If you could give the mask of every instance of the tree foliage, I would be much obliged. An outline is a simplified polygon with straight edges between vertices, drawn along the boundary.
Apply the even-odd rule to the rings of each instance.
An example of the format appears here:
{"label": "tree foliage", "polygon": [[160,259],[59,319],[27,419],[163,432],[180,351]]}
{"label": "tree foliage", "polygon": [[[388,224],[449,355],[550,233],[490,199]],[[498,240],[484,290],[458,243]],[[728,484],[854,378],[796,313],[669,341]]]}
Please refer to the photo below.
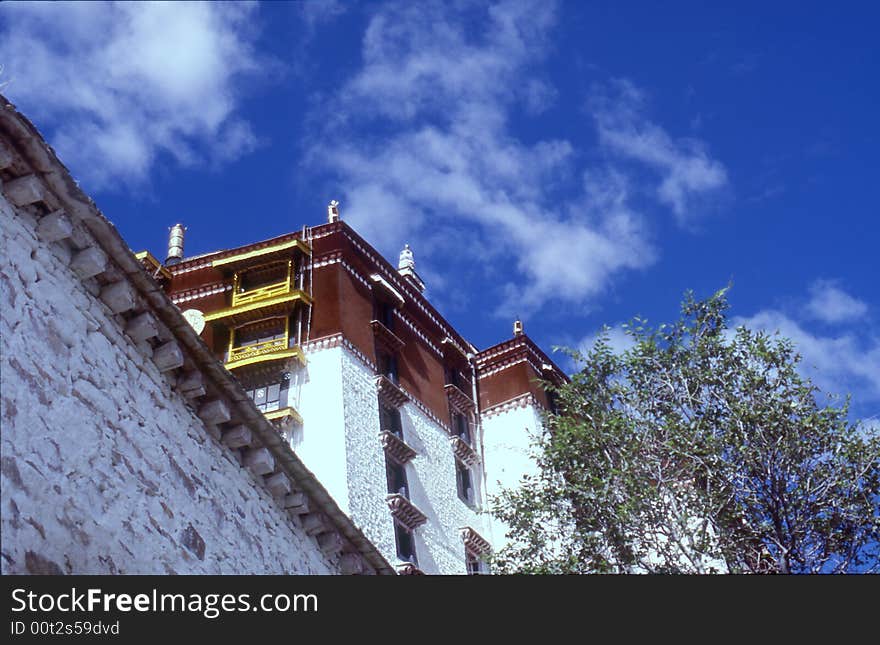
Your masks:
{"label": "tree foliage", "polygon": [[558,413],[546,415],[545,430],[535,443],[537,474],[523,478],[520,488],[503,491],[493,502],[493,513],[509,526],[508,544],[494,556],[493,565],[500,572],[551,573],[626,572],[681,573],[740,572],[780,573],[880,571],[880,440],[875,429],[847,421],[849,401],[826,396],[797,370],[800,359],[790,340],[741,327],[728,329],[726,289],[704,301],[687,294],[678,323],[651,329],[638,319],[625,329],[635,345],[619,355],[611,351],[606,330],[587,353],[567,351],[582,367],[567,384],[554,388]]}

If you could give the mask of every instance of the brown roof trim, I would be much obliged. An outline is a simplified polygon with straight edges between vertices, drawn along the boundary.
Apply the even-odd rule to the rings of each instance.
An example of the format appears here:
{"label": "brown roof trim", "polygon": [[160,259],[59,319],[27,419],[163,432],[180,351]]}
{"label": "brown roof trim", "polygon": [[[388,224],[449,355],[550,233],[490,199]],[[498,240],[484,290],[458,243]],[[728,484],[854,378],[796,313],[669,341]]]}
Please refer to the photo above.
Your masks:
{"label": "brown roof trim", "polygon": [[563,382],[567,382],[571,380],[546,353],[524,333],[478,352],[476,359],[478,378],[480,372],[493,368],[502,359],[506,359],[512,352],[519,351],[531,352],[540,363],[550,365],[554,371],[554,375]]}
{"label": "brown roof trim", "polygon": [[427,298],[405,279],[389,261],[344,220],[341,219],[335,222],[323,224],[309,228],[311,236],[326,235],[336,232],[341,232],[349,237],[357,244],[361,245],[373,255],[364,259],[372,262],[373,266],[383,272],[386,278],[390,276],[392,283],[396,288],[425,309],[429,315],[428,319],[433,316],[437,321],[429,321],[440,329],[439,337],[450,336],[462,346],[475,352],[476,348],[460,334],[430,302]]}

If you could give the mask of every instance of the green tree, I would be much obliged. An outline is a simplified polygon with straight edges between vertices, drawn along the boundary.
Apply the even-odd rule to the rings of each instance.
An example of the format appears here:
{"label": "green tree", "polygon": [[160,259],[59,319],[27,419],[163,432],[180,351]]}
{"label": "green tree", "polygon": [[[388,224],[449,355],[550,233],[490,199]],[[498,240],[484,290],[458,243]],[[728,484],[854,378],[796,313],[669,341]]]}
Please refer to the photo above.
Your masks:
{"label": "green tree", "polygon": [[632,572],[678,573],[745,572],[778,573],[880,571],[880,438],[874,428],[848,422],[848,402],[825,396],[797,370],[800,357],[789,340],[740,327],[728,329],[726,289],[702,302],[687,294],[679,322],[651,330],[639,318],[625,328],[634,346],[620,355],[611,351],[606,330],[587,353],[568,351],[581,368],[568,383],[555,388],[557,414],[547,414],[544,432],[534,444],[538,472],[493,500],[492,512],[509,526],[508,544],[492,558],[496,572],[549,573]]}

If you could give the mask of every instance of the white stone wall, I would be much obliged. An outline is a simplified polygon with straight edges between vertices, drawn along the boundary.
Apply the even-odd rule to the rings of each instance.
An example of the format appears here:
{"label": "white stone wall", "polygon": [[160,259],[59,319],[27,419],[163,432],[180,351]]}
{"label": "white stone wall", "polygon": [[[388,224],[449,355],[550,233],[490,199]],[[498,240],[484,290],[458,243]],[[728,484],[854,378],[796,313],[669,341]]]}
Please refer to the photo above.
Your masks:
{"label": "white stone wall", "polygon": [[340,352],[343,389],[343,404],[345,423],[345,454],[343,458],[347,475],[351,517],[377,547],[387,560],[393,564],[397,561],[393,519],[386,502],[387,488],[384,451],[379,438],[380,427],[377,389],[375,383],[375,373],[347,348],[341,347]]}
{"label": "white stone wall", "polygon": [[[416,530],[416,547],[420,568],[427,572],[446,574],[466,574],[464,547],[460,533],[460,528],[471,527],[486,538],[483,518],[475,509],[468,506],[458,497],[456,479],[455,460],[447,432],[429,418],[415,405],[407,402],[402,409],[403,432],[405,440],[418,454],[406,467],[411,500],[428,518],[427,522]],[[477,503],[482,499],[480,466],[471,468]]]}
{"label": "white stone wall", "polygon": [[[543,426],[540,409],[531,403],[522,406],[512,407],[502,412],[484,414],[482,421],[486,467],[485,472],[487,501],[498,494],[502,488],[515,488],[523,476],[537,474],[537,465],[530,456],[532,440],[539,435]],[[504,538],[507,529],[505,524],[493,518],[491,522],[490,535],[484,536],[490,540],[496,550],[502,548],[506,542]]]}
{"label": "white stone wall", "polygon": [[207,435],[202,423],[163,378],[147,355],[133,345],[105,306],[70,272],[61,245],[46,246],[33,235],[35,220],[26,213],[14,213],[9,203],[0,196],[0,372],[2,487],[0,514],[2,537],[2,573],[333,573],[334,566],[250,474],[234,461],[229,451]]}
{"label": "white stone wall", "polygon": [[[301,413],[304,420],[303,429],[294,434],[293,447],[306,465],[324,484],[337,502],[391,563],[397,562],[393,519],[386,503],[387,489],[384,452],[379,439],[379,412],[374,370],[344,345],[342,339],[335,339],[327,348],[318,343],[307,350],[306,381],[303,388]],[[464,548],[458,529],[469,526],[484,534],[483,518],[457,498],[454,458],[447,433],[412,403],[406,403],[400,411],[405,441],[419,453],[406,467],[411,500],[429,519],[414,532],[419,568],[430,574],[466,574]],[[478,467],[472,472],[479,499],[482,478]]]}

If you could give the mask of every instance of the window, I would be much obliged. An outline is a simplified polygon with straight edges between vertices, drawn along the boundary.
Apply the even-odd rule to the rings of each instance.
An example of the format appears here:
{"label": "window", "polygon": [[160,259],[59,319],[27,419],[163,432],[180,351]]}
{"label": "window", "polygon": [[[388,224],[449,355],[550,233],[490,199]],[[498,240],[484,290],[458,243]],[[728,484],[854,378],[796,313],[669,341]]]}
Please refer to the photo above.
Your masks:
{"label": "window", "polygon": [[400,494],[408,499],[409,495],[405,467],[386,457],[386,472],[388,492],[392,494]]}
{"label": "window", "polygon": [[279,382],[268,386],[267,390],[266,412],[279,409],[280,391],[281,386]]}
{"label": "window", "polygon": [[410,562],[415,565],[418,564],[416,555],[414,535],[411,531],[396,521],[394,523],[397,552],[398,557],[404,561]]}
{"label": "window", "polygon": [[378,352],[377,358],[378,362],[379,372],[397,385],[398,382],[398,369],[396,357],[384,352]]}
{"label": "window", "polygon": [[272,317],[233,329],[230,333],[230,352],[227,356],[227,361],[236,358],[242,358],[249,355],[251,351],[261,352],[265,350],[283,349],[287,343],[288,329],[288,320],[284,317]]}
{"label": "window", "polygon": [[269,387],[262,387],[253,389],[248,391],[248,395],[253,399],[258,409],[262,411],[268,411],[278,409],[280,389],[277,385],[271,393],[273,398],[270,399]]}
{"label": "window", "polygon": [[556,392],[550,389],[545,390],[549,409],[552,414],[558,414],[558,406]]}
{"label": "window", "polygon": [[479,556],[468,550],[466,550],[466,566],[468,575],[483,575],[489,573],[488,566]]}
{"label": "window", "polygon": [[456,479],[459,498],[468,505],[473,506],[475,498],[472,482],[471,472],[469,468],[456,459]]}
{"label": "window", "polygon": [[290,373],[285,373],[280,383],[276,383],[266,386],[247,390],[247,394],[255,403],[258,409],[264,412],[278,410],[282,405],[282,401],[286,401],[289,385]]}
{"label": "window", "polygon": [[243,327],[236,330],[236,347],[243,347],[283,339],[286,332],[283,319],[278,319],[276,324],[269,328],[264,325],[254,325],[247,327]]}
{"label": "window", "polygon": [[265,286],[284,281],[288,275],[288,263],[284,261],[255,267],[251,267],[243,271],[239,275],[239,292],[245,292]]}
{"label": "window", "polygon": [[380,415],[380,431],[388,431],[400,438],[403,439],[401,416],[399,409],[389,407],[385,405],[380,401],[379,407]]}
{"label": "window", "polygon": [[375,314],[375,318],[385,326],[389,330],[393,331],[394,327],[394,306],[387,302],[383,301],[379,301],[376,303]]}
{"label": "window", "polygon": [[455,412],[452,416],[452,422],[454,434],[470,445],[471,441],[467,418],[463,414]]}

